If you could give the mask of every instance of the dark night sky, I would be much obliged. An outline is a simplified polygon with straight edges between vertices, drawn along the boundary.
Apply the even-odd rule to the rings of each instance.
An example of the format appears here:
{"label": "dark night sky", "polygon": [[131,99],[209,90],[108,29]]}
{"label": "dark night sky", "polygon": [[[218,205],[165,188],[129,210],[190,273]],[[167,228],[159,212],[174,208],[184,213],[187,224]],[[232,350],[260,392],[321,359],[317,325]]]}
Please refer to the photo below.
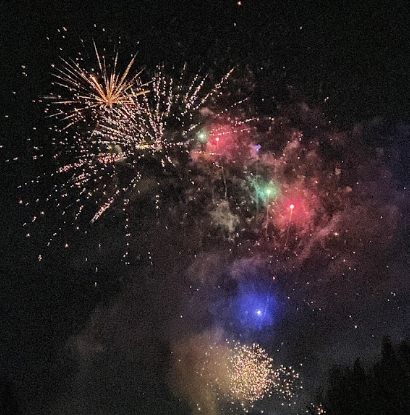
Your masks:
{"label": "dark night sky", "polygon": [[[185,1],[14,1],[5,0],[0,6],[0,67],[3,78],[0,84],[0,133],[2,161],[19,155],[21,161],[1,163],[2,262],[0,268],[0,376],[11,381],[23,414],[157,414],[190,413],[185,404],[178,401],[167,387],[164,375],[170,344],[178,340],[177,332],[197,332],[205,317],[194,312],[192,302],[209,303],[213,294],[205,290],[202,297],[187,301],[186,284],[175,276],[184,273],[189,261],[178,256],[178,247],[167,247],[175,242],[172,237],[159,242],[156,251],[166,250],[153,271],[143,266],[120,268],[110,260],[110,250],[104,251],[91,268],[80,265],[78,252],[62,253],[56,249],[43,264],[36,261],[35,244],[26,242],[21,224],[27,212],[18,205],[17,185],[25,178],[36,173],[30,159],[32,141],[47,141],[48,120],[44,118],[41,105],[32,102],[50,91],[50,66],[61,55],[74,55],[80,46],[79,38],[94,39],[101,44],[108,38],[119,39],[127,53],[137,52],[138,66],[153,67],[162,61],[179,66],[186,61],[193,67],[209,67],[222,73],[234,65],[247,65],[255,77],[254,105],[261,114],[269,114],[291,99],[291,90],[313,107],[318,105],[328,118],[342,129],[350,130],[362,123],[368,143],[383,148],[396,190],[380,190],[382,197],[400,210],[400,218],[383,272],[383,280],[364,282],[359,290],[367,300],[345,301],[345,309],[335,307],[328,313],[317,313],[299,302],[304,294],[296,295],[294,303],[284,307],[300,309],[277,322],[270,348],[289,349],[280,355],[282,360],[291,359],[306,364],[308,382],[315,378],[315,369],[322,376],[331,362],[350,363],[357,355],[372,356],[378,349],[381,336],[388,333],[397,341],[409,334],[410,293],[407,288],[410,269],[408,246],[408,196],[403,190],[409,184],[408,151],[410,104],[410,8],[399,1],[330,2],[326,1],[261,1],[257,0]],[[173,308],[192,313],[192,321],[184,328],[174,321]],[[194,279],[210,278],[207,274],[220,275],[208,264],[201,267]],[[399,296],[386,303],[386,293],[399,290]],[[323,289],[325,299],[333,287],[318,287],[318,298]],[[150,229],[146,235],[148,245],[157,238]],[[58,32],[63,26],[68,29],[66,40]],[[356,322],[347,322],[350,308]],[[355,323],[364,329],[351,331]],[[100,343],[109,349],[102,353]]]}

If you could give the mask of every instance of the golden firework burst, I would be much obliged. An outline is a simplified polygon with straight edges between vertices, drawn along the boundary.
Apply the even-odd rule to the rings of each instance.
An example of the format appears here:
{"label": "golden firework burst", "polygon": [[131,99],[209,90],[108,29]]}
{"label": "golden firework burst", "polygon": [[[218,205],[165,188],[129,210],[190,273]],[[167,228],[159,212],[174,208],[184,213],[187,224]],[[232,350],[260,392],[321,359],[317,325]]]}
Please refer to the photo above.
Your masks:
{"label": "golden firework burst", "polygon": [[94,47],[97,64],[97,70],[85,70],[78,61],[72,59],[68,60],[61,58],[63,65],[60,67],[53,65],[55,71],[53,75],[56,79],[55,84],[60,86],[69,93],[67,97],[60,95],[53,95],[46,98],[52,99],[52,103],[60,106],[57,112],[51,115],[68,122],[65,128],[82,120],[87,113],[97,117],[116,106],[126,106],[132,105],[136,96],[144,94],[148,92],[140,80],[141,71],[131,75],[135,62],[135,54],[131,59],[123,72],[118,71],[118,51],[109,65],[104,56],[100,54],[94,41]]}

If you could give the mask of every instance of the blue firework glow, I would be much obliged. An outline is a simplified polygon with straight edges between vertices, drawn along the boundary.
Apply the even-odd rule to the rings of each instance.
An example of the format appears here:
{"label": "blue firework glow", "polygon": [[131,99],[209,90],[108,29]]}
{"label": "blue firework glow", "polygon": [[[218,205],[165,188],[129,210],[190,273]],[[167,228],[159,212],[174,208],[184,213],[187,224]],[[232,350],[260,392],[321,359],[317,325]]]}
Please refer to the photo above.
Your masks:
{"label": "blue firework glow", "polygon": [[216,323],[230,332],[235,335],[245,336],[256,331],[263,331],[267,328],[274,325],[277,321],[281,312],[281,305],[280,296],[274,291],[273,280],[268,280],[262,276],[251,273],[245,275],[246,281],[239,281],[236,279],[231,279],[221,286],[218,286],[218,292],[222,287],[224,294],[216,299],[215,299],[209,307],[209,311],[213,314]]}
{"label": "blue firework glow", "polygon": [[233,304],[234,313],[234,317],[242,327],[257,330],[273,325],[278,311],[278,300],[267,290],[256,290],[252,287],[245,285],[244,287],[240,287],[240,291]]}

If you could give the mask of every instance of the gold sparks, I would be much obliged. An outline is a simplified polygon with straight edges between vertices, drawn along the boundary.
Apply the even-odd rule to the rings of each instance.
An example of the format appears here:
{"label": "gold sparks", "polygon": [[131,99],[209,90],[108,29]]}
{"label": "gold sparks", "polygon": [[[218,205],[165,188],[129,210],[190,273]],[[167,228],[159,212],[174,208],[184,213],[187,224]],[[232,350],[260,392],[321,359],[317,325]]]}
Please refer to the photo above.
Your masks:
{"label": "gold sparks", "polygon": [[230,361],[231,368],[230,379],[231,386],[230,390],[233,400],[244,401],[251,403],[263,398],[265,395],[269,395],[273,385],[273,359],[269,357],[267,353],[257,344],[252,344],[251,346],[235,343]]}
{"label": "gold sparks", "polygon": [[50,96],[54,104],[59,105],[63,108],[68,108],[67,112],[61,109],[54,116],[60,117],[64,121],[68,121],[68,125],[65,128],[82,120],[87,113],[91,113],[95,115],[111,110],[116,106],[132,105],[134,96],[138,96],[148,92],[141,83],[140,78],[141,71],[131,76],[131,71],[135,62],[135,56],[132,57],[126,68],[122,73],[117,69],[118,63],[118,53],[116,53],[111,64],[107,64],[105,57],[100,54],[94,42],[94,49],[98,65],[97,70],[93,71],[86,70],[75,60],[68,60],[61,58],[63,63],[62,67],[55,67],[54,77],[58,80],[54,83],[60,86],[70,95],[66,98],[59,96]]}
{"label": "gold sparks", "polygon": [[298,391],[301,387],[299,375],[293,368],[287,368],[283,366],[274,367],[273,359],[268,354],[259,344],[255,343],[248,345],[235,341],[226,340],[226,344],[213,344],[205,354],[202,367],[199,372],[200,378],[206,381],[207,386],[215,392],[218,400],[228,402],[235,407],[244,409],[253,407],[256,402],[266,397],[276,395],[283,404],[293,405]]}

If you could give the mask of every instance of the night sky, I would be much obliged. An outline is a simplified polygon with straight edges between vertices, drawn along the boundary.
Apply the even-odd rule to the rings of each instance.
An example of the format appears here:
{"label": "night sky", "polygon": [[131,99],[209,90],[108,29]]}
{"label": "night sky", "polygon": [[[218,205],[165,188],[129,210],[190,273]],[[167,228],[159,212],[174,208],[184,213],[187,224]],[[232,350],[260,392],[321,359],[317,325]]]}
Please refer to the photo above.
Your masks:
{"label": "night sky", "polygon": [[[217,1],[38,1],[6,1],[0,8],[1,101],[0,113],[2,221],[0,279],[0,379],[11,387],[22,414],[105,414],[191,414],[201,406],[204,414],[217,415],[228,407],[230,389],[213,379],[224,376],[223,356],[235,341],[243,345],[261,344],[276,366],[295,367],[304,386],[292,407],[282,406],[277,393],[255,403],[255,414],[300,414],[324,383],[331,364],[350,364],[359,356],[367,363],[378,357],[382,336],[389,335],[395,343],[408,338],[410,326],[410,206],[409,202],[410,108],[410,8],[403,2],[366,1],[362,2],[225,0]],[[177,82],[188,83],[180,74],[185,63],[188,76],[209,74],[202,94],[235,68],[218,96],[206,102],[197,112],[201,120],[197,131],[207,131],[210,140],[190,148],[186,154],[170,153],[171,163],[157,149],[128,165],[101,166],[108,188],[130,181],[130,175],[140,171],[142,178],[128,196],[132,201],[124,233],[123,211],[115,204],[90,226],[92,207],[85,206],[80,233],[71,226],[63,227],[48,249],[45,245],[62,220],[62,207],[44,201],[55,184],[58,196],[71,202],[71,189],[65,197],[67,175],[54,175],[59,162],[70,163],[77,155],[53,146],[53,139],[75,130],[78,137],[89,137],[90,123],[57,132],[55,119],[46,116],[48,95],[53,94],[53,67],[82,53],[84,69],[96,63],[93,42],[108,55],[118,43],[120,71],[136,53],[135,65],[146,81],[161,64]],[[163,142],[187,128],[170,115]],[[45,219],[28,228],[22,224],[46,208]],[[41,175],[39,184],[18,187]],[[127,265],[121,260],[128,242]],[[229,138],[225,147],[219,143],[219,136]],[[233,124],[233,118],[254,121]],[[204,358],[211,345],[216,351]]]}

